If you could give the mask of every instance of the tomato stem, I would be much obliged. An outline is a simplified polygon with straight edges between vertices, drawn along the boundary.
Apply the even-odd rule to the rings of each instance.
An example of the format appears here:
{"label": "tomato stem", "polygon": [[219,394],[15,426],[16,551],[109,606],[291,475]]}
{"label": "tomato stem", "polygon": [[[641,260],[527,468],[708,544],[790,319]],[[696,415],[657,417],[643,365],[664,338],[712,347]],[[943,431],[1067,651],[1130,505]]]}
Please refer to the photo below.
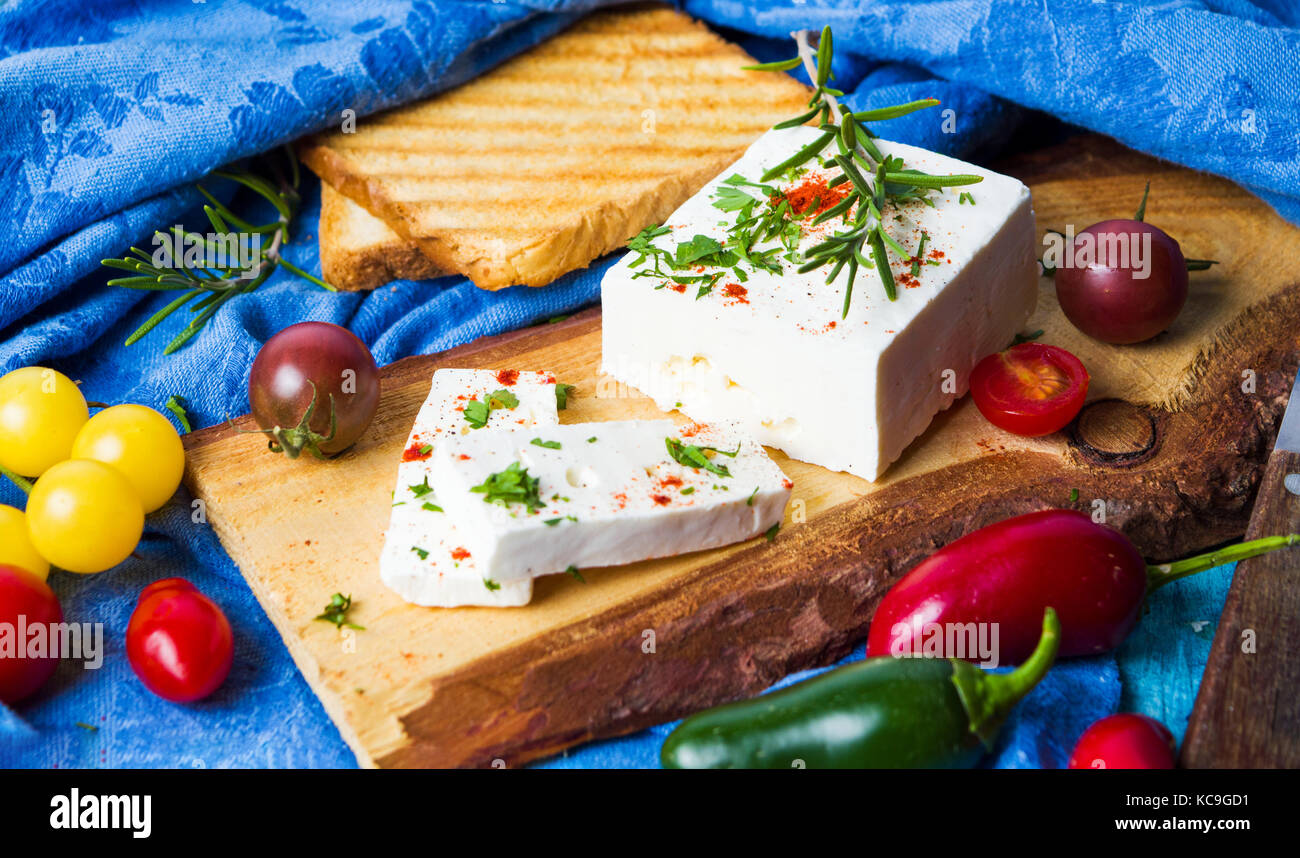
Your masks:
{"label": "tomato stem", "polygon": [[971,731],[990,747],[1004,719],[1017,702],[1042,680],[1054,662],[1059,648],[1060,636],[1060,624],[1055,610],[1049,606],[1044,613],[1042,633],[1033,653],[1016,669],[1008,673],[995,674],[982,671],[962,659],[949,659],[953,666],[952,680],[969,715]]}
{"label": "tomato stem", "polygon": [[1215,551],[1180,560],[1170,564],[1151,564],[1147,566],[1147,591],[1148,595],[1166,584],[1226,563],[1247,559],[1279,549],[1300,544],[1300,533],[1265,537],[1224,547]]}
{"label": "tomato stem", "polygon": [[33,483],[12,471],[0,464],[0,474],[7,478],[16,486],[26,494],[30,494],[33,488]]}
{"label": "tomato stem", "polygon": [[323,460],[328,458],[320,449],[320,445],[332,441],[337,432],[338,420],[337,411],[333,394],[329,394],[331,423],[328,435],[323,436],[311,429],[309,424],[314,413],[317,401],[317,389],[313,381],[307,380],[312,389],[312,397],[297,426],[286,429],[277,425],[271,429],[259,430],[235,430],[242,433],[269,435],[268,449],[277,454],[282,453],[292,459],[297,459],[304,449],[311,453],[315,458]]}
{"label": "tomato stem", "polygon": [[1135,214],[1134,220],[1140,222],[1144,222],[1150,187],[1150,181],[1147,181],[1142,199],[1140,205]]}

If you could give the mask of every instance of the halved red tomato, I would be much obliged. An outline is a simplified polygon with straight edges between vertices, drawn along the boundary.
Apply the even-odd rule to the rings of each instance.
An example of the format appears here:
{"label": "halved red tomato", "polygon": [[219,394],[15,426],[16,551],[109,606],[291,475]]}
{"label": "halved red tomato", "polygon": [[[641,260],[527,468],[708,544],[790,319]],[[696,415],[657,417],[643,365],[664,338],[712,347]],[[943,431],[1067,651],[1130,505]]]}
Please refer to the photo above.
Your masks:
{"label": "halved red tomato", "polygon": [[993,424],[1009,432],[1025,436],[1041,436],[1060,430],[1078,414],[1086,398],[1089,376],[1081,361],[1065,349],[1035,342],[1020,344],[982,359],[972,371],[970,384],[972,396],[981,413]]}

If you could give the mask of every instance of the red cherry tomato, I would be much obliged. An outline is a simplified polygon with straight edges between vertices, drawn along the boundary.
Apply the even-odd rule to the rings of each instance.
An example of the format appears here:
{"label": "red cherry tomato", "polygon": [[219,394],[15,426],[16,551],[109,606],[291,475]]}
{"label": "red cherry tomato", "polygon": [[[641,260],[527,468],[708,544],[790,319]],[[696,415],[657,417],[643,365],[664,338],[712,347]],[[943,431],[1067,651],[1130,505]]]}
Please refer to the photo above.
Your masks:
{"label": "red cherry tomato", "polygon": [[129,622],[126,638],[127,656],[134,671],[148,689],[162,698],[176,702],[193,702],[208,696],[222,684],[232,667],[233,639],[230,624],[220,608],[185,579],[172,578],[156,582],[143,590]]}
{"label": "red cherry tomato", "polygon": [[1089,376],[1083,365],[1074,355],[1058,347],[1030,341],[981,359],[972,372],[970,385],[972,396],[981,413],[996,426],[1014,434],[1029,436],[1047,435],[1064,427],[1080,412],[1087,393]]}
{"label": "red cherry tomato", "polygon": [[1169,730],[1159,722],[1141,714],[1123,713],[1103,718],[1088,728],[1080,738],[1069,760],[1069,768],[1152,769],[1172,769],[1175,765],[1176,742]]}
{"label": "red cherry tomato", "polygon": [[29,659],[27,645],[31,637],[17,638],[20,620],[25,629],[62,622],[62,611],[56,596],[44,580],[30,572],[12,565],[0,565],[0,623],[10,625],[13,642],[20,648],[11,652],[7,649],[0,649],[0,701],[10,705],[30,696],[47,681],[57,666],[58,659],[50,656]]}

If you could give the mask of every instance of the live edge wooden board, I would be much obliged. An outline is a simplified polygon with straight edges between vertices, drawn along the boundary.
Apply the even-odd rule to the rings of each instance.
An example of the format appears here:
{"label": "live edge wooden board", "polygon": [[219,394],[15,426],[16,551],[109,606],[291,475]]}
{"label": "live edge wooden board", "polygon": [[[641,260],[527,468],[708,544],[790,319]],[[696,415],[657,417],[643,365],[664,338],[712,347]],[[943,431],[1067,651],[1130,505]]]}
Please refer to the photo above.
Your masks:
{"label": "live edge wooden board", "polygon": [[[440,367],[546,369],[578,387],[561,419],[572,422],[658,416],[653,403],[598,376],[601,318],[595,309],[558,323],[481,340],[442,354],[404,359],[384,369],[381,407],[364,440],[335,462],[291,461],[268,453],[260,438],[217,426],[188,436],[187,484],[206,504],[208,518],[281,634],[298,665],[363,765],[387,767],[517,765],[586,740],[623,734],[727,700],[754,694],[789,672],[834,661],[864,637],[874,606],[890,584],[926,554],[971,530],[1005,516],[1047,507],[1105,508],[1107,522],[1127,533],[1150,559],[1166,559],[1240,536],[1300,358],[1300,232],[1231,183],[1158,162],[1091,136],[999,166],[1032,187],[1039,231],[1132,215],[1147,179],[1152,180],[1148,219],[1177,237],[1188,256],[1221,260],[1221,266],[1193,275],[1189,304],[1173,329],[1149,344],[1120,348],[1089,341],[1063,319],[1047,279],[1030,329],[1079,355],[1093,374],[1089,405],[1072,428],[1041,440],[1011,437],[987,425],[967,398],[942,415],[877,484],[773,455],[795,483],[793,502],[774,544],[760,539],[739,546],[616,569],[583,570],[586,584],[565,575],[540,580],[532,606],[516,609],[425,609],[404,604],[380,583],[377,567],[398,458],[433,371]],[[353,595],[359,632],[344,633],[313,619],[335,591]]]}

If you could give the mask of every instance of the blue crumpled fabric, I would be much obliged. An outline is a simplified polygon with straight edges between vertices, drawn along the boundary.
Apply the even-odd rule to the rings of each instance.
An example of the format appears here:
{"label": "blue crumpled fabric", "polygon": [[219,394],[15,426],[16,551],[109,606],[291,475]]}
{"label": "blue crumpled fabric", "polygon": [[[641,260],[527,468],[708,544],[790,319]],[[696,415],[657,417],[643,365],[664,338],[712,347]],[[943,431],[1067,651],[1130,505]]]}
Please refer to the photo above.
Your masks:
{"label": "blue crumpled fabric", "polygon": [[[602,1],[476,2],[237,0],[152,5],[120,0],[18,0],[0,10],[0,312],[0,373],[29,364],[52,365],[81,380],[90,399],[162,406],[173,393],[186,397],[198,426],[245,412],[247,371],[261,342],[290,323],[314,318],[347,325],[383,363],[536,322],[592,304],[608,258],[543,289],[482,292],[460,277],[392,284],[367,294],[329,294],[280,271],[257,292],[230,302],[188,347],[167,358],[160,351],[187,321],[180,313],[130,349],[120,343],[167,299],[106,286],[110,274],[97,263],[171,223],[201,224],[190,183],[217,166],[335,123],[345,107],[362,115],[450,88],[550,35]],[[1120,0],[877,0],[746,4],[724,0],[679,2],[765,61],[789,56],[789,30],[832,24],[837,36],[836,80],[856,110],[934,95],[953,113],[920,112],[878,128],[890,138],[981,161],[994,156],[1016,132],[1046,124],[1044,114],[1113,136],[1138,149],[1237,180],[1293,220],[1300,220],[1300,161],[1293,120],[1300,83],[1300,9],[1290,0]],[[105,624],[105,664],[92,672],[67,661],[34,699],[0,711],[0,765],[44,767],[175,766],[352,766],[356,762],[294,666],[274,629],[209,529],[192,521],[185,492],[151,518],[137,555],[106,575],[51,575],[68,619]],[[1147,712],[1182,734],[1231,572],[1221,568],[1159,592],[1142,624],[1117,655],[1060,664],[1012,717],[988,765],[1059,766],[1087,722],[1119,708]],[[238,651],[230,680],[213,698],[189,707],[168,703],[144,690],[125,662],[122,636],[137,593],[147,582],[175,575],[187,576],[224,606],[235,627]],[[667,726],[571,751],[548,765],[653,765]],[[309,179],[289,261],[317,271],[317,186]],[[22,506],[22,494],[0,479],[0,502]],[[260,216],[254,203],[236,196],[237,211]]]}

